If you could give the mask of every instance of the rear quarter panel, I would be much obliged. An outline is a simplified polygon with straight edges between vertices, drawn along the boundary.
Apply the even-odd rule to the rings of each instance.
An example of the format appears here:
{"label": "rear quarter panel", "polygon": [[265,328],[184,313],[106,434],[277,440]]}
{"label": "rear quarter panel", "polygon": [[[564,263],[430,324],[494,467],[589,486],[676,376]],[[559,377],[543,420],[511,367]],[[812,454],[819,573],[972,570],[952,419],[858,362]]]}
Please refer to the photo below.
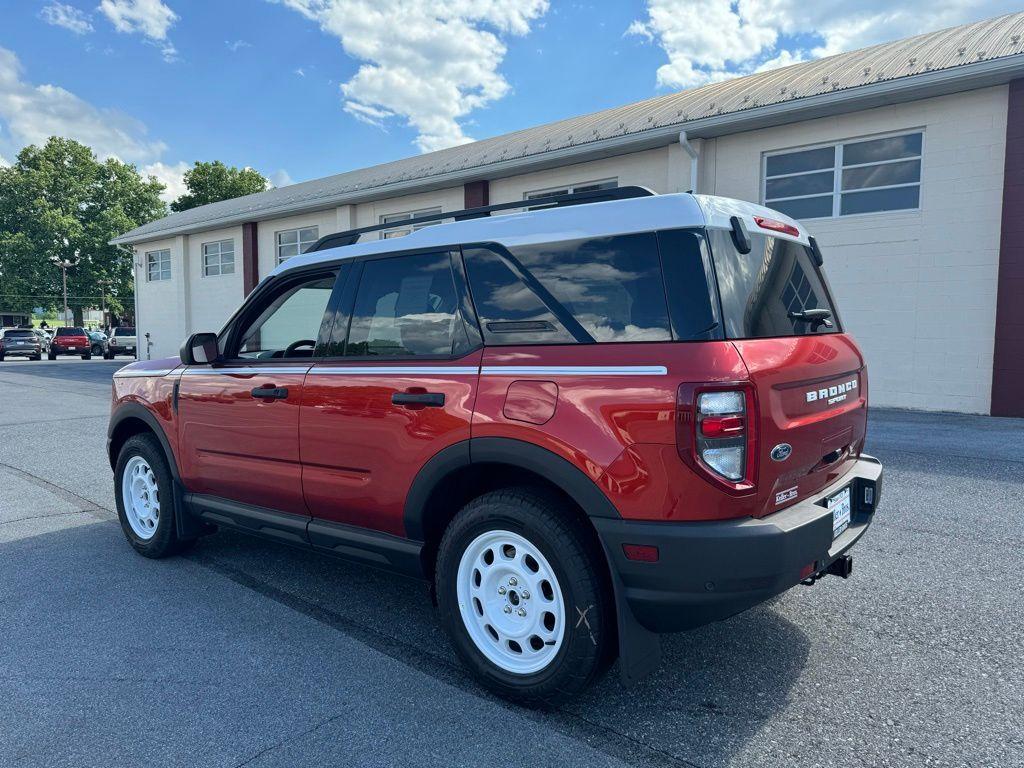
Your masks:
{"label": "rear quarter panel", "polygon": [[[473,437],[502,437],[534,443],[569,461],[599,485],[624,518],[647,520],[680,520],[738,516],[752,512],[735,498],[729,498],[692,473],[678,457],[675,428],[676,396],[680,383],[741,381],[747,379],[747,370],[731,342],[617,344],[514,347],[490,347],[485,350],[472,432]],[[558,387],[554,413],[544,424],[532,424],[506,416],[505,402],[511,386],[520,381],[550,382]],[[662,366],[665,372],[656,374],[603,375],[571,371],[580,365],[619,368]],[[502,373],[503,367],[537,371]]]}

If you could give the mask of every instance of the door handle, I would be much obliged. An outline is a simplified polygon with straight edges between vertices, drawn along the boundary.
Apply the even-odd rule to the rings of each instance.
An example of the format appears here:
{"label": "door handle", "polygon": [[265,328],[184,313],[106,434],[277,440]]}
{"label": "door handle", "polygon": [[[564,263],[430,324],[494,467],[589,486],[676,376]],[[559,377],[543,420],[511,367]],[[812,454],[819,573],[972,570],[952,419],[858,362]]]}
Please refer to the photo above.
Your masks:
{"label": "door handle", "polygon": [[416,392],[404,392],[392,394],[392,402],[394,405],[414,407],[443,407],[445,402],[445,393]]}
{"label": "door handle", "polygon": [[284,399],[288,397],[288,389],[281,387],[258,387],[251,390],[251,397],[263,399]]}

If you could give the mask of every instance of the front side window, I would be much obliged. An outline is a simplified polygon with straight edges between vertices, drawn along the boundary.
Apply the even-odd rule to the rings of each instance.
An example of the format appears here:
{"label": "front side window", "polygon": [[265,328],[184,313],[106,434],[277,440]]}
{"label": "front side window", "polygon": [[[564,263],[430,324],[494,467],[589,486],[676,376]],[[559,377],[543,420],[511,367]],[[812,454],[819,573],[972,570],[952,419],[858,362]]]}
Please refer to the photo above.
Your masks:
{"label": "front side window", "polygon": [[451,356],[468,349],[469,341],[458,308],[458,302],[448,252],[376,260],[365,263],[356,296],[345,352],[346,356],[410,357],[417,356]]}
{"label": "front side window", "polygon": [[279,264],[288,259],[303,253],[319,239],[318,226],[299,228],[277,232],[275,236],[276,263]]}
{"label": "front side window", "polygon": [[169,280],[171,277],[171,262],[169,249],[164,249],[146,253],[147,281],[150,282],[162,280]]}
{"label": "front side window", "polygon": [[232,239],[203,244],[203,276],[209,276],[234,274],[234,243]]}
{"label": "front side window", "polygon": [[798,219],[834,217],[876,212],[915,209],[919,207],[923,140],[921,131],[899,135],[842,143],[824,147],[771,154],[765,158],[763,199],[766,205]]}
{"label": "front side window", "polygon": [[[807,247],[795,241],[755,234],[751,236],[752,248],[749,254],[741,254],[735,249],[729,230],[709,230],[727,338],[738,339],[795,336],[839,332],[839,323],[821,275]],[[809,310],[828,310],[827,319],[803,314]]]}
{"label": "front side window", "polygon": [[389,239],[404,236],[425,227],[440,223],[441,220],[408,225],[401,224],[416,217],[441,213],[442,209],[440,207],[414,211],[390,214],[380,216],[380,224],[395,224],[395,227],[380,231],[380,239]]}
{"label": "front side window", "polygon": [[254,319],[248,322],[240,337],[238,357],[246,359],[298,358],[312,356],[337,274],[337,272],[308,277],[289,284],[271,298]]}

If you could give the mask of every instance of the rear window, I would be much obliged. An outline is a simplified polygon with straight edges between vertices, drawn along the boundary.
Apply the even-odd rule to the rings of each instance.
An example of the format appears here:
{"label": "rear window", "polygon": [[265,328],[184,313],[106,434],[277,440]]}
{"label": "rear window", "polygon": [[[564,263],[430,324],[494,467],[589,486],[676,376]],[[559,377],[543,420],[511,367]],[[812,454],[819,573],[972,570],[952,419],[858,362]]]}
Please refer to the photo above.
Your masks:
{"label": "rear window", "polygon": [[3,337],[34,337],[34,332],[29,329],[11,329],[4,332]]}
{"label": "rear window", "polygon": [[[720,295],[726,336],[737,339],[794,336],[839,332],[840,325],[821,275],[814,263],[808,248],[794,241],[751,234],[752,248],[749,254],[740,254],[733,244],[730,232],[723,230],[709,230]],[[831,314],[827,324],[800,314],[811,310],[828,310]]]}
{"label": "rear window", "polygon": [[114,330],[114,336],[135,336],[135,327],[119,327]]}
{"label": "rear window", "polygon": [[482,249],[466,249],[465,254],[471,290],[488,344],[520,344],[588,342],[639,342],[666,341],[672,339],[660,262],[657,237],[654,233],[629,235],[520,246],[503,253]]}
{"label": "rear window", "polygon": [[58,336],[84,336],[85,332],[82,328],[68,327],[62,327],[57,329],[56,334]]}

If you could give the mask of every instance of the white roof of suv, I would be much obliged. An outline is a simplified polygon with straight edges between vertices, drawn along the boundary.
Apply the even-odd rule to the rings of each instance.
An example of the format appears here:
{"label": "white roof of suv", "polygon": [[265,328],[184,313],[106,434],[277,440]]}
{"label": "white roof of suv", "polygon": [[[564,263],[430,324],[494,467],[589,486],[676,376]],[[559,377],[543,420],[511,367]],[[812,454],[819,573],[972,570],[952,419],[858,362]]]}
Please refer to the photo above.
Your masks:
{"label": "white roof of suv", "polygon": [[777,211],[755,204],[723,197],[677,193],[558,207],[518,213],[497,215],[424,227],[400,238],[369,240],[292,257],[278,266],[270,276],[308,265],[367,255],[383,254],[412,249],[456,246],[469,243],[495,242],[506,247],[690,227],[731,229],[731,216],[740,217],[751,232],[764,231],[755,221],[755,217],[774,220],[795,228],[798,236],[775,231],[770,235],[808,244],[808,233],[797,221]]}

